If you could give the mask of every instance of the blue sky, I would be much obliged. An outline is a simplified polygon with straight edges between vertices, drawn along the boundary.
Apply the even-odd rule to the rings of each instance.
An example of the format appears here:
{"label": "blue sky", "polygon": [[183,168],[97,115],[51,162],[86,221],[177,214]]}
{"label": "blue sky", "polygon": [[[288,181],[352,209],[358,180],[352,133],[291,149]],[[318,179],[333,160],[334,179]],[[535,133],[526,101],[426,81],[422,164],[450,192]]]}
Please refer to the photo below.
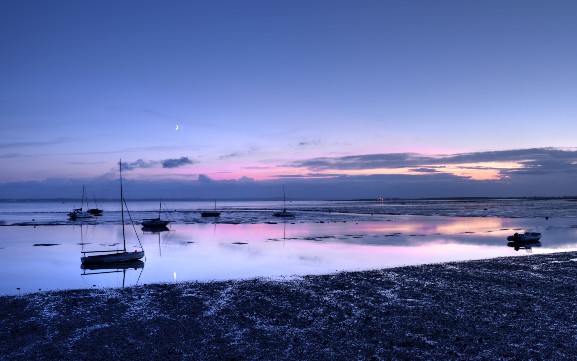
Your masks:
{"label": "blue sky", "polygon": [[52,1],[23,1],[0,2],[0,167],[0,198],[78,196],[83,183],[100,192],[118,177],[116,164],[121,157],[126,164],[125,176],[137,197],[275,197],[284,183],[293,197],[320,198],[461,196],[575,195],[576,174],[577,94],[577,4],[573,1]]}

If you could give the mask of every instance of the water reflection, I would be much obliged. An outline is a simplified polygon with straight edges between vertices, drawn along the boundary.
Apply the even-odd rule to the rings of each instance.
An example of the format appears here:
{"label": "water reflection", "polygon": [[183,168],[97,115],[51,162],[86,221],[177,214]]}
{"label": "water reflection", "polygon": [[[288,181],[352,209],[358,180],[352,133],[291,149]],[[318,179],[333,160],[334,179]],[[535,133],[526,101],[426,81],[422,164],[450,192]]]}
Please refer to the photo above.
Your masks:
{"label": "water reflection", "polygon": [[81,264],[82,276],[97,275],[107,274],[114,273],[123,273],[122,282],[122,288],[125,288],[126,274],[127,270],[140,270],[136,283],[133,285],[137,285],[140,279],[140,277],[144,268],[144,262],[140,260],[136,260],[132,261],[129,261],[113,263],[91,264]]}
{"label": "water reflection", "polygon": [[514,248],[515,251],[519,251],[520,249],[524,249],[528,253],[532,253],[532,248],[535,247],[541,247],[541,244],[542,245],[540,241],[524,241],[526,242],[520,241],[513,241],[507,243],[507,246],[510,247]]}
{"label": "water reflection", "polygon": [[[179,281],[203,281],[260,277],[281,277],[299,275],[332,273],[336,271],[374,269],[416,264],[488,258],[514,255],[525,256],[525,252],[511,253],[512,249],[543,253],[556,251],[573,250],[577,247],[577,227],[574,219],[489,219],[425,216],[391,216],[384,220],[368,222],[290,222],[247,224],[206,223],[188,224],[176,224],[168,230],[139,230],[146,253],[146,273],[140,264],[109,265],[105,268],[91,266],[78,273],[78,256],[85,246],[99,244],[106,240],[106,247],[122,239],[122,226],[103,224],[97,225],[27,227],[23,226],[2,227],[0,239],[0,294],[28,292],[37,290],[103,287],[119,287],[124,284],[148,283],[174,281],[177,273]],[[505,237],[526,228],[543,232],[545,244],[507,244]],[[136,247],[137,239],[130,241]],[[100,275],[87,277],[89,273]],[[51,243],[59,246],[48,247]]]}

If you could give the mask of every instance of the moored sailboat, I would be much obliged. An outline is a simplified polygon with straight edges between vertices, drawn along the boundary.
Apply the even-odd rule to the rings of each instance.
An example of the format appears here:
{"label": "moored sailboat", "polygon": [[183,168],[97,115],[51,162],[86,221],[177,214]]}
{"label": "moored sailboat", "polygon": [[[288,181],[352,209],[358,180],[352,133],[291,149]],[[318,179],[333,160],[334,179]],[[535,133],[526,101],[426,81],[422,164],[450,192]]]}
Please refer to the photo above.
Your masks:
{"label": "moored sailboat", "polygon": [[171,222],[168,220],[161,220],[160,216],[162,209],[162,201],[160,202],[159,211],[159,216],[155,218],[151,218],[145,219],[141,222],[142,227],[148,229],[163,229],[167,227],[167,225]]}
{"label": "moored sailboat", "polygon": [[207,210],[205,211],[201,211],[201,216],[204,217],[219,217],[221,213],[222,212],[217,211],[216,208],[216,199],[214,202],[214,211]]}
{"label": "moored sailboat", "polygon": [[277,217],[286,218],[294,218],[295,216],[295,214],[286,210],[286,198],[284,184],[283,187],[283,210],[278,212],[273,213],[273,216]]}
{"label": "moored sailboat", "polygon": [[93,194],[94,202],[96,207],[94,208],[89,209],[88,212],[89,213],[95,216],[101,216],[103,212],[103,210],[98,208],[98,204],[97,204],[95,196]]}
{"label": "moored sailboat", "polygon": [[[140,245],[141,249],[128,252],[126,248],[126,240],[124,220],[124,212],[125,202],[123,196],[122,173],[122,163],[120,160],[120,191],[121,213],[122,226],[123,244],[123,249],[95,251],[82,251],[83,256],[81,258],[82,264],[100,264],[107,263],[126,262],[139,260],[144,257],[144,251],[141,243]],[[136,234],[137,238],[138,240],[138,234]]]}
{"label": "moored sailboat", "polygon": [[85,202],[85,198],[86,191],[85,193],[85,188],[83,185],[83,192],[81,202],[81,207],[79,208],[73,209],[73,211],[67,214],[71,220],[86,219],[93,218],[93,214],[87,211],[83,211],[83,207]]}

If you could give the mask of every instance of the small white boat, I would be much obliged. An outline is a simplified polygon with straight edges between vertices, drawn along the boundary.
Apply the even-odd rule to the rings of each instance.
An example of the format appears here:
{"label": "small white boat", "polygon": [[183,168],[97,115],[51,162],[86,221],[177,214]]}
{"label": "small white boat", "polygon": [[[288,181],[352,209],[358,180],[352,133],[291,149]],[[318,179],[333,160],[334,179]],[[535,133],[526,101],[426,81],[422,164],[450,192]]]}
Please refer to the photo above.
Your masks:
{"label": "small white boat", "polygon": [[507,239],[510,242],[534,242],[539,241],[541,237],[541,233],[537,232],[525,232],[523,233],[516,233],[512,236],[508,236]]}
{"label": "small white boat", "polygon": [[79,209],[74,209],[72,212],[68,213],[70,220],[85,219],[93,218],[93,215],[90,213],[82,210],[82,208],[77,208]]}
{"label": "small white boat", "polygon": [[[68,214],[70,220],[85,219],[93,218],[93,214],[87,211],[83,211],[83,207],[86,197],[85,198],[86,191],[85,193],[85,188],[83,185],[83,193],[81,203],[81,207],[79,208],[73,209],[73,211],[69,213]],[[87,204],[87,200],[86,199],[86,204],[89,205]]]}

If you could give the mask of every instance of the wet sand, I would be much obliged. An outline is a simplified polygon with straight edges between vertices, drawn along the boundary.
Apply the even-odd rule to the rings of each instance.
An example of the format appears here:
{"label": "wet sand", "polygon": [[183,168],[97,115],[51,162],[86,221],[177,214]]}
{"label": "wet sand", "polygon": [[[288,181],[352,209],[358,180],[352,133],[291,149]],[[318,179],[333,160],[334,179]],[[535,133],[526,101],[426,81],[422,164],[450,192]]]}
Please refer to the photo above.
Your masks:
{"label": "wet sand", "polygon": [[577,312],[576,307],[577,252],[560,253],[408,267],[278,280],[259,279],[239,281],[145,285],[122,289],[77,290],[0,297],[0,360],[45,359],[73,360],[152,359],[177,360],[308,359],[312,360],[465,359],[575,359],[577,355]]}

